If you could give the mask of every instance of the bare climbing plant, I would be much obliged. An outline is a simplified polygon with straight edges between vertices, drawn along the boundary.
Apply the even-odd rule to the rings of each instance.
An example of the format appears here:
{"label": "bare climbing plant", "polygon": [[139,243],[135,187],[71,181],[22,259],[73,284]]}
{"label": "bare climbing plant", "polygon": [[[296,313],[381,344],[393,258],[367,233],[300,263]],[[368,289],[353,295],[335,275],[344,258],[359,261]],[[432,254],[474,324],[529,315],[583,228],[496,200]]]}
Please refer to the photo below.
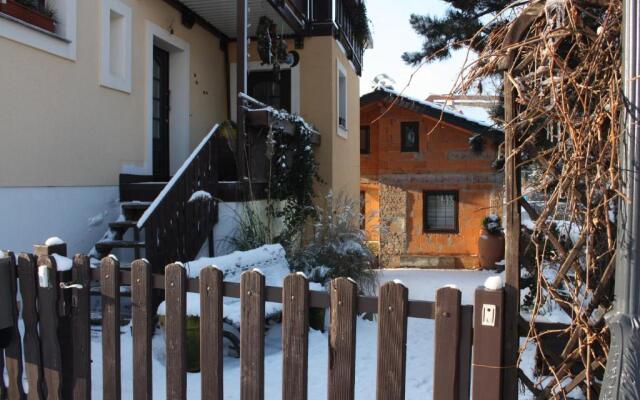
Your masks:
{"label": "bare climbing plant", "polygon": [[[511,157],[516,157],[518,169],[527,178],[519,202],[524,216],[528,215],[532,223],[523,228],[525,277],[531,281],[531,304],[523,313],[523,335],[527,345],[535,345],[537,357],[536,378],[519,370],[520,381],[538,398],[568,398],[580,391],[588,400],[597,398],[609,348],[609,335],[603,316],[611,308],[616,237],[616,205],[621,198],[618,151],[622,128],[620,114],[626,106],[621,93],[621,0],[548,0],[522,2],[503,12],[515,16],[487,36],[487,44],[460,81],[456,91],[465,92],[482,79],[500,72],[513,89],[514,119],[501,122],[507,132],[514,132],[516,147]],[[551,308],[564,315],[553,324],[540,324]]]}
{"label": "bare climbing plant", "polygon": [[[488,78],[501,77],[513,91],[512,95],[513,119],[505,121],[503,116],[496,116],[506,132],[514,135],[515,149],[508,157],[515,157],[518,175],[524,177],[522,194],[518,199],[526,225],[521,228],[521,266],[523,286],[528,283],[528,293],[521,311],[521,334],[525,339],[518,365],[518,375],[523,386],[537,398],[570,398],[574,396],[597,399],[609,349],[609,333],[603,316],[611,308],[615,261],[617,203],[625,200],[620,192],[621,181],[618,154],[623,127],[620,116],[627,105],[621,91],[621,28],[622,2],[618,0],[525,0],[513,2],[487,20],[485,26],[471,37],[454,43],[456,48],[464,46],[481,51],[475,56],[469,54],[451,94],[469,93]],[[531,345],[536,348],[536,371],[526,371],[520,361]],[[443,50],[432,53],[418,64],[418,68],[438,57]]]}

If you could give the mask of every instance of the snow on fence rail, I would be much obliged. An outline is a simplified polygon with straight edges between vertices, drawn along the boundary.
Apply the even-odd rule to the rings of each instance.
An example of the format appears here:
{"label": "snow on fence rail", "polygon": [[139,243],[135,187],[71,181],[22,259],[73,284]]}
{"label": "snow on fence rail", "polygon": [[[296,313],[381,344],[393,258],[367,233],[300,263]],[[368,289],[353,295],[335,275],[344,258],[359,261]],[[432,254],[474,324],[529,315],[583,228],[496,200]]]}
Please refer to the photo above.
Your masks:
{"label": "snow on fence rail", "polygon": [[[17,264],[12,254],[0,259],[0,271],[9,265],[14,285],[10,296],[15,328],[18,320],[16,297],[18,284],[22,297],[23,339],[16,327],[11,344],[4,350],[9,386],[0,385],[0,398],[7,392],[9,399],[22,399],[22,364],[23,354],[27,380],[40,396],[32,398],[67,399],[90,399],[91,375],[89,312],[89,287],[92,281],[99,281],[102,298],[102,360],[94,360],[93,366],[103,370],[103,399],[112,400],[121,398],[120,303],[120,286],[130,286],[132,299],[133,375],[133,399],[151,399],[152,380],[151,343],[155,305],[152,293],[164,290],[166,306],[166,391],[168,399],[186,399],[187,350],[186,345],[186,292],[200,293],[200,343],[201,393],[203,399],[223,399],[223,297],[241,298],[240,345],[241,399],[264,400],[264,307],[266,301],[282,303],[283,371],[283,399],[307,399],[309,307],[328,308],[330,312],[328,399],[354,399],[356,316],[362,313],[375,313],[378,319],[377,399],[403,399],[405,390],[407,323],[409,317],[435,319],[434,399],[469,399],[471,384],[471,355],[473,341],[474,372],[473,399],[499,399],[501,373],[502,289],[490,290],[479,288],[476,293],[476,304],[482,311],[476,313],[474,330],[473,307],[460,304],[461,292],[453,287],[439,288],[435,302],[408,300],[408,289],[399,282],[388,282],[379,289],[379,297],[359,296],[357,285],[351,279],[337,278],[330,283],[330,293],[310,290],[308,281],[303,274],[289,274],[281,287],[266,286],[264,276],[256,269],[242,274],[240,283],[223,281],[223,272],[213,267],[202,268],[199,278],[189,278],[181,263],[167,265],[164,275],[154,274],[148,260],[136,260],[130,271],[122,270],[116,257],[104,257],[99,268],[90,268],[88,256],[76,255],[71,271],[59,272],[49,246],[40,246],[34,255],[20,254]],[[0,363],[0,374],[6,368]]]}

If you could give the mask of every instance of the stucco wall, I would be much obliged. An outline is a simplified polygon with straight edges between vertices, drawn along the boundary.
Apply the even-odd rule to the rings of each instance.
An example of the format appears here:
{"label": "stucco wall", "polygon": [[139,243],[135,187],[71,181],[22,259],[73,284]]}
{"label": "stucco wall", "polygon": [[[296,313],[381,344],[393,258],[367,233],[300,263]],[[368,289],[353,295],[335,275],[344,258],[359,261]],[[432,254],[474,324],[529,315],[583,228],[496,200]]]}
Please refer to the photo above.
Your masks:
{"label": "stucco wall", "polygon": [[132,9],[132,90],[129,94],[100,86],[101,18],[101,0],[83,0],[77,2],[77,60],[71,61],[0,37],[0,52],[3,56],[0,65],[0,186],[96,186],[117,184],[118,176],[125,164],[141,166],[145,163],[146,135],[146,20],[150,21],[166,29],[172,27],[175,35],[190,45],[190,72],[189,149],[193,148],[213,124],[226,118],[227,93],[224,52],[220,50],[217,38],[196,24],[190,31],[180,24],[180,14],[164,2],[157,0],[124,0]]}
{"label": "stucco wall", "polygon": [[[376,208],[375,197],[378,190],[375,183],[379,183],[379,199],[380,223],[377,229],[380,240],[381,258],[389,267],[402,266],[400,256],[447,257],[454,262],[453,266],[460,268],[478,268],[478,241],[482,219],[489,214],[502,215],[501,195],[502,191],[501,176],[490,166],[496,155],[496,148],[488,142],[481,155],[473,154],[469,149],[468,139],[474,133],[446,123],[437,124],[437,120],[410,110],[395,107],[375,123],[370,123],[385,110],[384,105],[375,103],[363,107],[361,111],[362,125],[370,125],[370,154],[361,155],[362,190],[367,192],[366,231],[372,237],[376,237],[370,231],[376,229],[370,213]],[[458,192],[458,231],[454,233],[424,232],[423,213],[423,192],[427,190],[453,190]],[[400,124],[404,121],[420,121],[419,152],[401,152]],[[443,265],[434,261],[433,265]]]}

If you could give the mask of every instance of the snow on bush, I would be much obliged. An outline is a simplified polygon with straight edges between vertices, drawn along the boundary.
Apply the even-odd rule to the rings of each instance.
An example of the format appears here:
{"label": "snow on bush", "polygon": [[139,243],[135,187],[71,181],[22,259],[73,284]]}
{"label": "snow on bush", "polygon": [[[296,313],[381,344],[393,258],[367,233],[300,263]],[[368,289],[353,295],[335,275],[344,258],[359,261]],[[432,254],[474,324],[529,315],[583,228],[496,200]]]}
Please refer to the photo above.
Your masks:
{"label": "snow on bush", "polygon": [[[284,248],[280,244],[267,245],[248,251],[237,251],[227,255],[211,258],[205,257],[186,263],[185,267],[189,278],[197,278],[204,267],[213,266],[222,271],[224,281],[231,282],[240,282],[241,274],[247,271],[256,270],[265,276],[265,285],[282,287],[285,278],[290,272]],[[224,297],[223,302],[224,317],[232,324],[239,325],[241,312],[240,299]],[[196,293],[187,293],[187,316],[200,316],[200,296]],[[282,311],[282,305],[278,303],[265,302],[265,317],[268,318]],[[163,301],[158,308],[158,315],[166,315],[166,305]],[[319,288],[314,285],[315,290]]]}

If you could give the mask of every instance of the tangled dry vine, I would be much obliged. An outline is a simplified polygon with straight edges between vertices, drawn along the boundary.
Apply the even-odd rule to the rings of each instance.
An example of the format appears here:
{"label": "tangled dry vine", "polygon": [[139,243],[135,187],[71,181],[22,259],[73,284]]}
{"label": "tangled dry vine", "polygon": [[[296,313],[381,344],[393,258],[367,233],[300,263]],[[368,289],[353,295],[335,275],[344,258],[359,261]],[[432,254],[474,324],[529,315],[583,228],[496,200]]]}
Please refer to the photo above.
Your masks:
{"label": "tangled dry vine", "polygon": [[[548,0],[521,2],[503,13],[504,23],[489,35],[486,45],[476,61],[467,69],[456,91],[465,92],[487,77],[502,73],[507,87],[513,88],[513,120],[502,122],[507,132],[514,132],[516,149],[509,157],[516,157],[519,171],[524,178],[522,193],[518,200],[524,214],[528,214],[532,223],[521,230],[524,281],[529,281],[531,303],[523,309],[523,335],[526,339],[523,349],[529,344],[535,345],[537,352],[536,379],[520,369],[521,382],[538,398],[566,398],[580,390],[586,398],[597,398],[609,348],[609,337],[603,314],[611,307],[616,239],[616,203],[621,199],[618,149],[622,128],[620,114],[625,105],[621,91],[621,0]],[[550,308],[564,314],[552,324],[539,323],[548,319]]]}

